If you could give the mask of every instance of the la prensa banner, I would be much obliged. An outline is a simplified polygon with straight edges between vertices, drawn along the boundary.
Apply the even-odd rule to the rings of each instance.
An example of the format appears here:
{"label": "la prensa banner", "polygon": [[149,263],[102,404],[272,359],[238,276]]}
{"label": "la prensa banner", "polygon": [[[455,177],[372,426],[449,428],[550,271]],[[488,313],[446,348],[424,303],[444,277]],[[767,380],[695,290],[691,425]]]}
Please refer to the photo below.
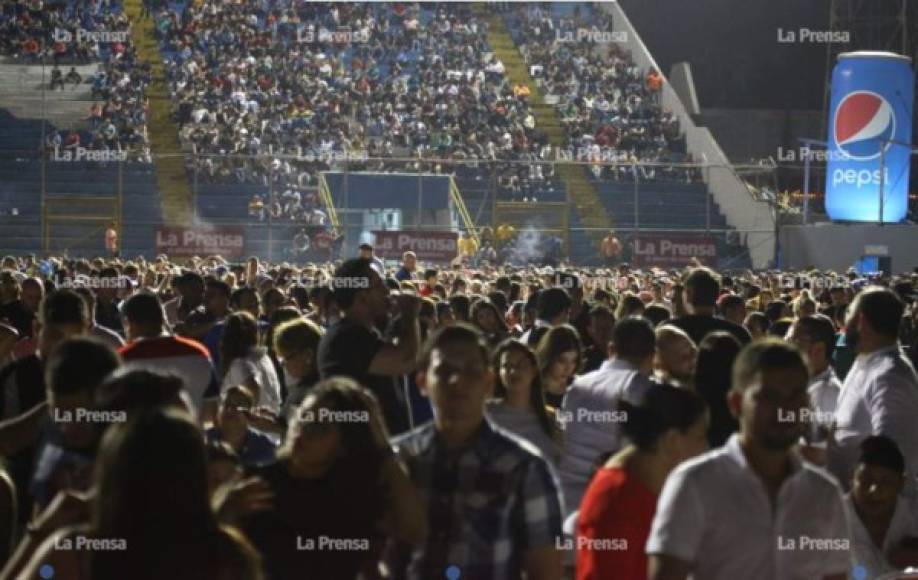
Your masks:
{"label": "la prensa banner", "polygon": [[641,267],[657,266],[664,267],[682,267],[690,264],[693,257],[697,259],[704,265],[717,266],[717,244],[715,238],[709,235],[701,234],[636,234],[632,240],[633,260],[634,265]]}
{"label": "la prensa banner", "polygon": [[156,243],[157,253],[164,253],[170,256],[185,256],[219,254],[225,257],[238,257],[243,255],[245,237],[243,226],[214,226],[209,228],[193,227],[161,227],[156,230]]}
{"label": "la prensa banner", "polygon": [[409,230],[392,230],[390,231],[374,231],[375,241],[375,253],[380,257],[388,259],[401,259],[403,253],[407,251],[413,251],[420,260],[439,262],[448,262],[457,257],[457,232]]}

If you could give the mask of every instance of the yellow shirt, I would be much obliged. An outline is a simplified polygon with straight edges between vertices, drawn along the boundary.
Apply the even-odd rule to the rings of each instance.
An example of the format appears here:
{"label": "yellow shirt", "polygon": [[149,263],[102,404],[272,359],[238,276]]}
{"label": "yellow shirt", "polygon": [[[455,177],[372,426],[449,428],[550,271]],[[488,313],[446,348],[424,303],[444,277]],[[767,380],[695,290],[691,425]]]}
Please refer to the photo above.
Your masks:
{"label": "yellow shirt", "polygon": [[463,237],[458,240],[458,248],[461,256],[473,256],[477,252],[478,248],[478,244],[473,238],[469,237]]}

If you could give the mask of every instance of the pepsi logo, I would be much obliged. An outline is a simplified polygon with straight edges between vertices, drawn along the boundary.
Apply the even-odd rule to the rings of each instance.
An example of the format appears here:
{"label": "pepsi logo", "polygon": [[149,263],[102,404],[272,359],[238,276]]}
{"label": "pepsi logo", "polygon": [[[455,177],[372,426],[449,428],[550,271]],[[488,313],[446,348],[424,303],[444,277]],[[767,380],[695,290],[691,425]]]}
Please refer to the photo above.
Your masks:
{"label": "pepsi logo", "polygon": [[895,132],[895,114],[889,102],[877,93],[866,91],[856,91],[845,96],[837,106],[833,122],[834,140],[839,151],[848,158],[860,160],[869,160],[879,157],[882,148],[888,148],[890,144],[885,142],[891,139]]}

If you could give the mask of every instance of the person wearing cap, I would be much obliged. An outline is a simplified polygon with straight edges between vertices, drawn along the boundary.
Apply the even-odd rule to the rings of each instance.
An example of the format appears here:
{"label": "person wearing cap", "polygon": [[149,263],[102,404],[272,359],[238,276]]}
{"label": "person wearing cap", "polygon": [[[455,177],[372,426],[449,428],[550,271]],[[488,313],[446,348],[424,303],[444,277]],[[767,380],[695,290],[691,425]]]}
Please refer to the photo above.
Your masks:
{"label": "person wearing cap", "polygon": [[374,267],[381,276],[385,276],[385,266],[383,261],[379,257],[374,255],[374,247],[368,243],[361,243],[359,247],[359,257],[369,259]]}

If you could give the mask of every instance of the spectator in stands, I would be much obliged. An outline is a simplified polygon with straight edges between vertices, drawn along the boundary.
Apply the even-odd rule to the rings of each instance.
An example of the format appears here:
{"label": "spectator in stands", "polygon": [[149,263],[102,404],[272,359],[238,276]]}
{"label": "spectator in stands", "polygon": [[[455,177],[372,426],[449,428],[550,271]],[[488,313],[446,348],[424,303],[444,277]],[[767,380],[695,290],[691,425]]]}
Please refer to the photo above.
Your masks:
{"label": "spectator in stands", "polygon": [[570,512],[576,510],[592,474],[596,461],[605,454],[614,453],[621,449],[620,426],[614,411],[622,399],[639,404],[651,384],[649,378],[652,372],[655,349],[655,331],[645,319],[627,318],[617,322],[613,330],[609,358],[598,370],[581,376],[573,383],[563,401],[559,416],[564,428],[564,447],[560,468],[560,475],[564,490],[565,504]]}
{"label": "spectator in stands", "polygon": [[209,401],[211,406],[218,396],[218,384],[215,372],[206,348],[196,341],[178,336],[165,334],[163,306],[154,294],[142,292],[130,297],[123,305],[122,314],[125,322],[128,344],[119,350],[126,366],[131,369],[175,374],[184,379],[184,386],[197,411],[206,412],[205,403]]}
{"label": "spectator in stands", "polygon": [[605,261],[606,266],[616,266],[621,254],[621,244],[613,230],[611,230],[604,238],[601,245],[602,254]]}
{"label": "spectator in stands", "polygon": [[[843,482],[849,482],[855,465],[859,443],[869,435],[885,435],[895,441],[904,457],[908,476],[911,480],[918,469],[918,434],[913,427],[913,418],[918,412],[918,377],[913,366],[902,354],[898,341],[898,332],[904,311],[904,304],[890,289],[871,287],[860,292],[850,306],[846,326],[846,343],[857,351],[857,359],[846,377],[837,403],[835,439],[836,445],[830,444],[828,449],[830,470]],[[914,486],[910,485],[905,489],[912,497],[915,493]]]}
{"label": "spectator in stands", "polygon": [[381,339],[375,326],[378,319],[385,316],[389,310],[389,290],[369,259],[360,258],[347,261],[336,270],[332,284],[337,305],[343,317],[328,329],[320,342],[318,356],[320,377],[325,378],[337,375],[350,376],[371,390],[380,402],[388,429],[394,433],[401,433],[409,427],[406,402],[392,380],[413,371],[420,338],[417,320],[420,304],[418,297],[403,293],[396,298],[401,316],[400,332],[397,343],[391,344]]}
{"label": "spectator in stands", "polygon": [[475,329],[463,324],[439,329],[427,342],[421,355],[417,383],[422,392],[429,397],[435,410],[434,420],[392,441],[419,491],[427,500],[429,538],[410,554],[406,577],[412,579],[434,578],[453,565],[470,577],[505,579],[525,576],[549,580],[561,578],[561,555],[555,546],[561,530],[563,508],[555,478],[546,460],[490,425],[484,416],[485,401],[492,389],[495,377],[488,364],[488,348],[482,337]]}
{"label": "spectator in stands", "polygon": [[712,448],[721,447],[738,428],[737,420],[729,408],[727,398],[732,386],[731,370],[735,361],[741,350],[742,346],[733,335],[724,331],[715,331],[708,334],[699,346],[695,374],[695,389],[705,400],[710,411],[710,425],[708,433],[709,443]]}
{"label": "spectator in stands", "polygon": [[[252,474],[264,480],[273,496],[272,508],[245,519],[244,529],[264,556],[269,577],[273,580],[299,579],[307,569],[310,577],[352,579],[375,573],[381,549],[388,538],[414,546],[422,545],[427,535],[427,519],[421,498],[389,448],[384,420],[374,396],[350,379],[339,377],[320,382],[309,394],[291,418],[284,446],[279,450],[276,461],[251,470]],[[325,539],[350,540],[336,549],[319,549]]]}
{"label": "spectator in stands", "polygon": [[78,87],[82,81],[82,76],[79,74],[74,66],[71,66],[70,70],[64,78],[65,83],[70,83],[74,85],[74,88]]}
{"label": "spectator in stands", "polygon": [[734,335],[741,344],[747,344],[752,340],[749,334],[742,326],[720,318],[715,318],[714,313],[716,302],[720,289],[719,279],[714,272],[707,268],[702,267],[693,269],[685,279],[685,301],[688,314],[675,319],[671,323],[685,331],[699,345],[707,334],[716,330],[724,330]]}
{"label": "spectator in stands", "polygon": [[[657,499],[668,475],[676,466],[706,450],[707,413],[704,401],[694,393],[664,384],[650,386],[641,405],[635,405],[623,400],[618,408],[626,415],[621,429],[628,444],[601,467],[590,482],[579,509],[577,525],[577,578],[586,580],[617,577],[639,580],[647,578],[648,563],[644,550],[656,509]],[[618,544],[609,547],[610,541]]]}
{"label": "spectator in stands", "polygon": [[542,384],[535,353],[526,345],[516,339],[509,339],[500,344],[494,354],[492,366],[496,377],[494,399],[489,400],[486,405],[487,415],[495,424],[527,440],[538,448],[542,455],[556,469],[560,459],[560,435],[556,427],[554,412],[549,412],[546,406]]}
{"label": "spectator in stands", "polygon": [[[725,446],[679,466],[665,481],[646,548],[650,561],[648,577],[654,580],[699,577],[712,580],[740,578],[775,578],[787,573],[804,578],[845,579],[851,568],[848,528],[841,491],[836,481],[821,470],[801,460],[792,449],[803,432],[803,422],[779,420],[779,412],[799,417],[809,404],[806,389],[809,373],[800,351],[777,339],[765,339],[745,347],[735,363],[729,401],[730,409],[740,420],[740,432],[732,436]],[[831,542],[832,549],[809,549],[801,544],[805,538],[819,538]],[[797,540],[789,547],[785,539]]]}

